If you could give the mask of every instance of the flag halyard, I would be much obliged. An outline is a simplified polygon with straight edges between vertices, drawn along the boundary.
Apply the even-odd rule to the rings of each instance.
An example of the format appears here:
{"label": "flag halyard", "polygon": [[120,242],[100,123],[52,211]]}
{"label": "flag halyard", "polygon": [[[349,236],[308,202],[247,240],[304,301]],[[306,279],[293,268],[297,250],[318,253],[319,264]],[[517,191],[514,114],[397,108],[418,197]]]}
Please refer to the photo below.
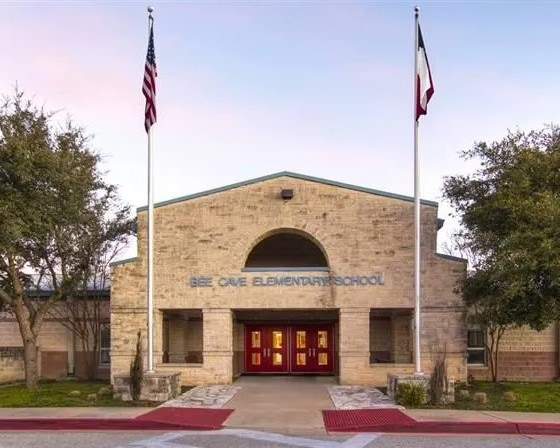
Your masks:
{"label": "flag halyard", "polygon": [[146,132],[148,132],[153,124],[157,121],[156,106],[156,83],[157,71],[155,55],[153,29],[153,20],[150,16],[150,27],[149,40],[145,65],[144,76],[143,80],[142,91],[146,101],[145,108],[145,114],[144,123]]}
{"label": "flag halyard", "polygon": [[418,120],[421,115],[427,115],[427,106],[434,92],[434,87],[431,73],[426,51],[419,24],[417,29],[418,37],[417,55],[416,78],[416,120]]}

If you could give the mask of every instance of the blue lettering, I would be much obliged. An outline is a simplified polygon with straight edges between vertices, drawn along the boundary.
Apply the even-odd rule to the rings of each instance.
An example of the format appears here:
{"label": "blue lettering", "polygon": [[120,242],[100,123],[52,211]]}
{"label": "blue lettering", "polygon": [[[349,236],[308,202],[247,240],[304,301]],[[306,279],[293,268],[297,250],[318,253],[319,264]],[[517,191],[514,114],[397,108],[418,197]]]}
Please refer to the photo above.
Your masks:
{"label": "blue lettering", "polygon": [[191,277],[189,282],[191,287],[212,287],[212,277]]}
{"label": "blue lettering", "polygon": [[376,285],[377,283],[377,276],[373,275],[375,276],[368,277],[367,279],[369,284],[372,285]]}
{"label": "blue lettering", "polygon": [[256,286],[263,286],[262,277],[254,277],[253,280],[253,285]]}

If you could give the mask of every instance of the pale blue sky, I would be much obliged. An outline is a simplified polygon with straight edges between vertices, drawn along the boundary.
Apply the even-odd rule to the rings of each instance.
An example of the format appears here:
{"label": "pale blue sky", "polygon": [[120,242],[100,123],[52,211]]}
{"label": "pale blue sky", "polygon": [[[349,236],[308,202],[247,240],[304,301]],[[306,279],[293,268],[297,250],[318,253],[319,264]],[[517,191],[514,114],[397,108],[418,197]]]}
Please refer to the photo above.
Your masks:
{"label": "pale blue sky", "polygon": [[[411,196],[413,192],[413,2],[155,2],[155,46],[158,69],[158,123],[154,126],[155,198],[160,201],[280,171],[286,170]],[[556,121],[560,113],[560,2],[419,2],[424,39],[434,79],[435,93],[420,126],[421,176],[422,197],[440,202],[440,217],[448,219],[447,231],[455,224],[448,218],[449,208],[441,199],[442,177],[471,169],[458,156],[458,151],[471,147],[474,141],[499,139],[510,129],[533,129]],[[104,162],[110,181],[119,185],[123,199],[135,207],[146,204],[146,138],[143,128],[143,101],[141,85],[147,42],[147,18],[145,2],[17,2],[1,4],[0,39],[4,63],[0,91],[8,94],[16,82],[42,105],[69,114],[95,136],[93,146],[105,155]]]}

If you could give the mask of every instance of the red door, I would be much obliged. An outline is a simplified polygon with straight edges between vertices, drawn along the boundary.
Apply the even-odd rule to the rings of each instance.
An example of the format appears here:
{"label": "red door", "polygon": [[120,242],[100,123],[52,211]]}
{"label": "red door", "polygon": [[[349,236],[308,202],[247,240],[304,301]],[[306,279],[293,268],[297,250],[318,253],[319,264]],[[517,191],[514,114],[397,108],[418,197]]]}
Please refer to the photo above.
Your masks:
{"label": "red door", "polygon": [[265,372],[288,372],[287,351],[287,330],[285,326],[247,326],[246,335],[246,372]]}
{"label": "red door", "polygon": [[292,356],[291,371],[297,373],[333,373],[333,357],[334,353],[333,346],[333,331],[332,326],[318,325],[307,325],[305,326],[296,326],[292,327],[292,344],[291,348]]}

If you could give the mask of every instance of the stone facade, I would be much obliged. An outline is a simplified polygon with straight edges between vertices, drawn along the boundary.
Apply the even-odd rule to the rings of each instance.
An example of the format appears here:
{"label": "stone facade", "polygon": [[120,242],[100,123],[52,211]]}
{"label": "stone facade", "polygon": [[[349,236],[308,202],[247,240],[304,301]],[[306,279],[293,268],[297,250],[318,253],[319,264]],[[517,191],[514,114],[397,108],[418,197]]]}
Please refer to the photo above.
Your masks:
{"label": "stone facade", "polygon": [[0,349],[0,384],[10,382],[24,380],[24,355],[22,347],[16,347],[2,346]]}
{"label": "stone facade", "polygon": [[[163,402],[178,397],[181,391],[180,373],[144,373],[140,396],[140,401],[146,401]],[[113,378],[113,394],[114,398],[126,401],[132,401],[132,397],[130,389],[130,376],[126,374],[121,375],[115,375]]]}
{"label": "stone facade", "polygon": [[[340,383],[385,384],[388,373],[412,373],[414,369],[410,353],[412,345],[410,320],[397,322],[393,330],[398,340],[397,357],[393,363],[371,364],[370,330],[372,309],[414,309],[413,290],[413,203],[411,199],[289,173],[284,173],[157,205],[155,209],[154,356],[157,371],[181,371],[182,383],[195,384],[230,383],[235,375],[243,372],[243,322],[234,321],[237,310],[290,310],[307,314],[308,320],[314,320],[314,310],[335,310],[338,316],[335,324],[337,331],[336,365]],[[449,374],[459,379],[466,379],[466,329],[465,310],[461,299],[454,291],[457,280],[465,274],[466,265],[462,260],[436,254],[438,222],[436,203],[424,202],[421,207],[423,304],[421,346],[423,370],[430,371],[433,351],[443,349],[443,340],[449,363]],[[259,287],[254,285],[255,279],[264,273],[242,271],[248,256],[256,244],[281,229],[304,236],[320,247],[328,262],[328,276],[345,276],[381,274],[385,285],[315,285]],[[146,329],[146,209],[138,211],[138,258],[113,266],[111,307],[112,337],[112,375],[127,372],[134,353],[136,331]],[[165,311],[174,309],[197,309],[202,311],[203,335],[203,363],[195,365],[184,363],[163,363],[163,323]],[[220,286],[215,282],[222,276],[246,279],[247,286]],[[215,279],[211,287],[194,287],[188,284],[191,277],[211,277]],[[282,189],[293,189],[293,198],[285,201],[279,196]],[[282,277],[286,273],[271,271],[265,274],[270,277]],[[317,273],[304,271],[297,274],[313,276]]]}

